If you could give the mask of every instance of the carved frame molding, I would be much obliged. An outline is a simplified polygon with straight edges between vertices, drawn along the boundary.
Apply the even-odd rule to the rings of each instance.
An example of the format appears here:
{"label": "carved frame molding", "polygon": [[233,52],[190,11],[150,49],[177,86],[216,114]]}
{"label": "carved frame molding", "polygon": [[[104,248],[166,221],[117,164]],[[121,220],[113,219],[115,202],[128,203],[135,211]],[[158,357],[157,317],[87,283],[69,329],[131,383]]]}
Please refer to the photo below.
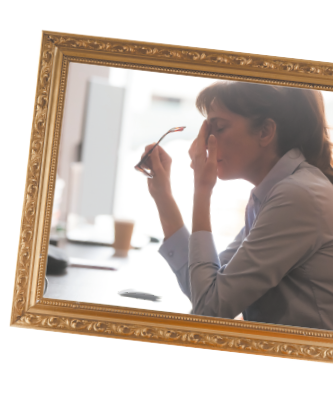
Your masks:
{"label": "carved frame molding", "polygon": [[69,61],[196,76],[219,79],[227,79],[333,91],[333,64],[239,53],[103,38],[99,38],[50,32],[43,32],[31,138],[15,281],[11,321],[13,326],[119,338],[258,354],[329,362],[333,362],[333,332],[322,330],[238,321],[172,313],[158,313],[146,310],[55,300],[43,298],[43,292],[57,162]]}

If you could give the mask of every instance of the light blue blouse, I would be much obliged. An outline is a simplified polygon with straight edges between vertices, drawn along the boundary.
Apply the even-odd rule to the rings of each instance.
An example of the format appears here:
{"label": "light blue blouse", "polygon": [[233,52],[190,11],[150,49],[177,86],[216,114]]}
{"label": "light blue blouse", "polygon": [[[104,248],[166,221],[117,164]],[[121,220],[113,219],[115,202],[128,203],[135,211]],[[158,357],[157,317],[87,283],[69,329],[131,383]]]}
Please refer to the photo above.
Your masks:
{"label": "light blue blouse", "polygon": [[245,226],[226,250],[218,254],[214,244],[212,233],[205,231],[199,231],[190,235],[185,225],[165,241],[158,251],[166,260],[175,274],[182,290],[191,300],[194,314],[218,317],[233,318],[242,312],[245,320],[333,330],[333,185],[319,169],[307,163],[301,152],[296,148],[285,154],[272,169],[260,184],[252,190],[245,216]]}

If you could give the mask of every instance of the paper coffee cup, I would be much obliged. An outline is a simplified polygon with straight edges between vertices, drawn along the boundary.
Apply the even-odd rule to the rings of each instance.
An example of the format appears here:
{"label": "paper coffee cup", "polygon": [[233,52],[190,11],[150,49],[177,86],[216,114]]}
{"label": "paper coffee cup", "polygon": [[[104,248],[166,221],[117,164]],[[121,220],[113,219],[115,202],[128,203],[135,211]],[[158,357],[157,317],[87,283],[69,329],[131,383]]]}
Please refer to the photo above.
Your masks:
{"label": "paper coffee cup", "polygon": [[113,247],[115,250],[114,256],[121,257],[127,257],[128,252],[131,248],[131,241],[134,225],[134,221],[128,220],[114,219],[114,225],[115,235]]}

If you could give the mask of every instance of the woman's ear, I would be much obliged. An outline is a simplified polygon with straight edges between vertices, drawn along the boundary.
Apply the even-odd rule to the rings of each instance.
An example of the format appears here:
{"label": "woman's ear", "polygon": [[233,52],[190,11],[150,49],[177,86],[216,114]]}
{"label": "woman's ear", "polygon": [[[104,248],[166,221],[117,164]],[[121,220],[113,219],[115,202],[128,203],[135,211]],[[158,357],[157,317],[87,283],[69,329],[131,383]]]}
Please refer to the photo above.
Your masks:
{"label": "woman's ear", "polygon": [[276,130],[277,128],[276,123],[273,119],[269,118],[268,118],[266,119],[265,119],[260,129],[259,138],[259,143],[261,147],[265,147],[272,143],[275,139],[276,135]]}

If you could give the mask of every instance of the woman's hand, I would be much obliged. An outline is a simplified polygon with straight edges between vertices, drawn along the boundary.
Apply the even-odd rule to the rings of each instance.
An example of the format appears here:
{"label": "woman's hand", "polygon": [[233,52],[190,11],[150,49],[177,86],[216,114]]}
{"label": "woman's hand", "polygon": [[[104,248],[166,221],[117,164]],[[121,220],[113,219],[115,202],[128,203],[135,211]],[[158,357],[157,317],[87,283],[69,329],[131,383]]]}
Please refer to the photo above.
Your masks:
{"label": "woman's hand", "polygon": [[[190,156],[192,160],[191,166],[194,171],[194,196],[193,207],[192,230],[193,233],[199,231],[207,231],[211,232],[210,213],[210,198],[217,179],[217,145],[215,136],[210,135],[211,128],[205,119],[202,125],[197,138],[193,143],[189,151]],[[206,151],[208,146],[208,158]]]}
{"label": "woman's hand", "polygon": [[[158,211],[165,238],[166,240],[184,225],[182,217],[178,207],[172,195],[171,188],[170,177],[172,158],[158,145],[152,152],[146,160],[143,167],[151,169],[153,173],[153,178],[148,178],[148,187],[151,195],[155,201]],[[152,148],[155,144],[146,145],[145,151],[141,158]]]}
{"label": "woman's hand", "polygon": [[[210,126],[205,119],[200,129],[198,136],[194,141],[190,147],[189,154],[192,160],[191,167],[194,171],[195,192],[204,192],[211,193],[216,183],[217,177],[217,142],[215,136],[210,133]],[[206,150],[208,146],[208,158]]]}
{"label": "woman's hand", "polygon": [[[153,178],[148,178],[148,188],[151,195],[155,201],[158,200],[171,197],[172,193],[171,192],[170,176],[172,159],[171,158],[162,147],[158,145],[147,158],[143,165],[144,168],[152,169]],[[155,143],[145,146],[145,152],[142,154],[141,159],[155,144]]]}

